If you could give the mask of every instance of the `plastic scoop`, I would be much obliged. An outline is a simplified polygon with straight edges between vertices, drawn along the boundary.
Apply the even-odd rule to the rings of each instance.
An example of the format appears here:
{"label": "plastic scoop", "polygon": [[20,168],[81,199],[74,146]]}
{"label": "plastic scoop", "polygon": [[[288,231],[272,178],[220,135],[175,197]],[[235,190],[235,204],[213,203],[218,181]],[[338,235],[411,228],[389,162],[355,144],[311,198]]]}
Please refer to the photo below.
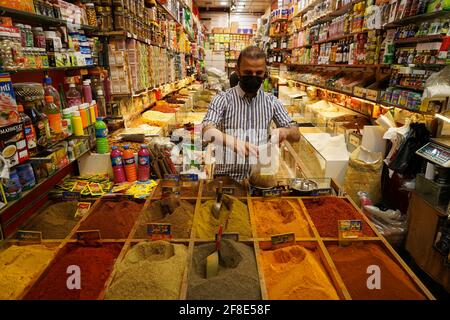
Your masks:
{"label": "plastic scoop", "polygon": [[223,229],[222,225],[220,225],[218,235],[216,241],[216,251],[208,256],[206,259],[206,278],[211,278],[217,276],[219,271],[219,254],[220,246],[222,238]]}
{"label": "plastic scoop", "polygon": [[212,207],[212,212],[213,216],[217,219],[219,219],[220,212],[221,206],[222,208],[223,189],[223,181],[218,181],[219,184],[216,196],[216,201]]}

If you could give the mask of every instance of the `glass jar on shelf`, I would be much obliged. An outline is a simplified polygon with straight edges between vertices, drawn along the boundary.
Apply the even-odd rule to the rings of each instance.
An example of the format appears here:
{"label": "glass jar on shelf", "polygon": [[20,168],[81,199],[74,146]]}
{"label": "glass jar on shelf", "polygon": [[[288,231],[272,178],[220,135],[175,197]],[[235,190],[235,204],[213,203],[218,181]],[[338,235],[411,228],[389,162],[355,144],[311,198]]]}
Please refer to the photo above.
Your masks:
{"label": "glass jar on shelf", "polygon": [[114,29],[117,31],[121,31],[126,30],[125,27],[125,18],[124,14],[123,7],[119,6],[117,7],[115,7],[114,16]]}
{"label": "glass jar on shelf", "polygon": [[46,41],[45,34],[42,27],[36,27],[32,29],[33,35],[34,46],[38,48],[46,48]]}
{"label": "glass jar on shelf", "polygon": [[96,14],[95,7],[94,3],[86,3],[86,13],[87,19],[89,26],[96,27],[97,27],[97,19]]}

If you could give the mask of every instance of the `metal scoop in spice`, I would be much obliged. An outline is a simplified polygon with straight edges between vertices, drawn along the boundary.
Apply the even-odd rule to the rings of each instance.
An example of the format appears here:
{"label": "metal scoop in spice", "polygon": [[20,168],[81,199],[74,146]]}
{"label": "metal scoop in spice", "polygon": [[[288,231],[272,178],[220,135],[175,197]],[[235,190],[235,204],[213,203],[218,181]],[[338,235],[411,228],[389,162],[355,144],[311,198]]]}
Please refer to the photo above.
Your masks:
{"label": "metal scoop in spice", "polygon": [[212,212],[213,216],[217,219],[219,219],[220,212],[221,206],[222,208],[223,189],[223,181],[218,181],[219,184],[216,195],[216,201],[212,207]]}

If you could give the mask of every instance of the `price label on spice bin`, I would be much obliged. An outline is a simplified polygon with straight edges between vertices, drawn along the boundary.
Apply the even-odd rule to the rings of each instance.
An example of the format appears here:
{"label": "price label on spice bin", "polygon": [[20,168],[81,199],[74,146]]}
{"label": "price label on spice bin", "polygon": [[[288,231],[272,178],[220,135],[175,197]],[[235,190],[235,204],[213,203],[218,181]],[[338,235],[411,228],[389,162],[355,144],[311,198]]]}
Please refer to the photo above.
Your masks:
{"label": "price label on spice bin", "polygon": [[180,180],[180,175],[174,174],[165,174],[164,176],[164,180],[169,181],[179,182]]}
{"label": "price label on spice bin", "polygon": [[171,224],[169,223],[148,223],[147,226],[147,233],[151,238],[153,240],[172,239],[171,228]]}
{"label": "price label on spice bin", "polygon": [[62,201],[79,201],[81,197],[81,196],[80,192],[74,192],[66,191],[62,193]]}
{"label": "price label on spice bin", "polygon": [[29,243],[41,243],[42,241],[42,232],[34,231],[29,231],[19,230],[17,233],[17,240]]}
{"label": "price label on spice bin", "polygon": [[281,197],[282,193],[280,189],[271,189],[269,190],[263,190],[262,193],[263,197]]}
{"label": "price label on spice bin", "polygon": [[[231,233],[222,233],[222,239],[226,239],[233,240],[237,242],[239,241],[239,233],[234,233],[229,232]],[[217,232],[215,235],[215,241],[217,241],[219,236]]]}
{"label": "price label on spice bin", "polygon": [[101,240],[101,235],[99,230],[84,230],[82,231],[77,231],[76,233],[76,237],[78,241],[92,241]]}
{"label": "price label on spice bin", "polygon": [[283,234],[280,234],[271,236],[271,239],[272,245],[286,244],[290,243],[294,244],[295,242],[295,233],[287,233]]}
{"label": "price label on spice bin", "polygon": [[342,239],[356,239],[362,236],[362,221],[360,220],[339,220],[338,222],[338,226],[339,238]]}
{"label": "price label on spice bin", "polygon": [[235,193],[236,189],[235,187],[223,187],[222,190],[223,194],[232,195],[232,197]]}
{"label": "price label on spice bin", "polygon": [[181,181],[186,182],[197,182],[199,179],[197,174],[180,174],[180,177]]}

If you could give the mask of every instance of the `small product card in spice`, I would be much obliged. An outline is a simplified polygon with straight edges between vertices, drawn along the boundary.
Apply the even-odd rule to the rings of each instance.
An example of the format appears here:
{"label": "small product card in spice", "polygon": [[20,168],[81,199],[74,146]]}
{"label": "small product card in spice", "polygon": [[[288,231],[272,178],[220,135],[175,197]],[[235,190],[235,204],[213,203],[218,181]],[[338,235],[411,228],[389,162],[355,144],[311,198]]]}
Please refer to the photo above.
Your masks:
{"label": "small product card in spice", "polygon": [[91,206],[91,203],[87,202],[79,202],[77,205],[77,209],[75,213],[75,219],[78,219],[83,217],[88,214],[89,211]]}
{"label": "small product card in spice", "polygon": [[35,231],[31,231],[19,230],[17,233],[17,240],[21,241],[22,242],[26,242],[27,244],[34,243],[41,243],[42,241],[42,232]]}
{"label": "small product card in spice", "polygon": [[77,231],[76,233],[76,237],[78,241],[94,241],[101,240],[101,235],[99,230],[84,230],[82,231]]}
{"label": "small product card in spice", "polygon": [[[233,240],[237,242],[239,241],[239,233],[233,233],[229,232],[231,233],[222,233],[222,239],[226,239]],[[218,237],[219,235],[217,232],[215,235],[215,241],[218,241]]]}
{"label": "small product card in spice", "polygon": [[147,226],[147,233],[150,237],[153,240],[155,240],[172,239],[171,228],[171,224],[167,223],[148,223]]}
{"label": "small product card in spice", "polygon": [[80,192],[76,192],[66,191],[62,193],[62,201],[79,201],[81,197],[81,196]]}
{"label": "small product card in spice", "polygon": [[286,233],[284,234],[280,234],[272,236],[271,235],[271,239],[272,245],[289,244],[295,244],[295,233]]}
{"label": "small product card in spice", "polygon": [[77,181],[73,187],[71,191],[74,192],[78,192],[83,194],[83,192],[86,188],[87,191],[88,189],[89,182],[83,181]]}
{"label": "small product card in spice", "polygon": [[339,239],[345,240],[348,239],[356,239],[360,237],[362,237],[363,233],[362,232],[362,221],[360,220],[338,220],[338,225]]}

